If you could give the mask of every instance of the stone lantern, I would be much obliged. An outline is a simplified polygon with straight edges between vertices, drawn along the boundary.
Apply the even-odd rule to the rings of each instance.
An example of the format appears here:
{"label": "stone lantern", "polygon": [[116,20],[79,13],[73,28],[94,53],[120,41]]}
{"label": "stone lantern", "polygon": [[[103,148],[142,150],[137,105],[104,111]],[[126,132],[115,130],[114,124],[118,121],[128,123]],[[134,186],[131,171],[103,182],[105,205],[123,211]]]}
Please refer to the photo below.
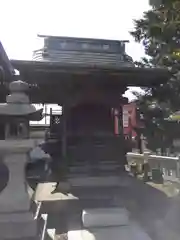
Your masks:
{"label": "stone lantern", "polygon": [[10,95],[7,96],[5,104],[0,104],[0,116],[5,124],[5,140],[0,140],[0,150],[2,165],[5,165],[8,170],[9,174],[8,173],[9,178],[5,188],[0,192],[0,239],[6,240],[7,239],[36,239],[37,231],[36,223],[33,217],[33,213],[30,212],[30,199],[27,191],[27,187],[25,179],[25,167],[27,159],[27,152],[34,147],[35,144],[33,140],[28,138],[29,120],[40,120],[42,116],[42,111],[36,111],[36,108],[30,104],[29,99],[25,92],[29,89],[27,84],[19,80],[9,84]]}

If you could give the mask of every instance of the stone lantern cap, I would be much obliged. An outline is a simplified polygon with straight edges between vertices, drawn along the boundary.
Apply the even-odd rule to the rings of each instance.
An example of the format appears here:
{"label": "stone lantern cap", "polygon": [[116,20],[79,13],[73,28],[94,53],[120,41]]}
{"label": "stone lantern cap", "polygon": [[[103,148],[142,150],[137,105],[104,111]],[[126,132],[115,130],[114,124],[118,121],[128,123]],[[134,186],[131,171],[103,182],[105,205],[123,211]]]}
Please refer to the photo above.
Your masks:
{"label": "stone lantern cap", "polygon": [[27,83],[20,80],[16,80],[18,81],[11,82],[9,85],[9,90],[12,92],[23,92],[27,91],[29,87]]}
{"label": "stone lantern cap", "polygon": [[[0,115],[9,116],[28,116],[28,115],[34,119],[33,115],[34,113],[37,117],[37,112],[41,113],[42,115],[42,109],[37,111],[35,107],[31,104],[30,103],[28,95],[27,96],[26,92],[28,89],[28,84],[20,80],[16,80],[18,81],[11,82],[9,85],[10,94],[6,97],[6,103],[0,104]],[[41,117],[38,117],[38,121],[39,119]]]}

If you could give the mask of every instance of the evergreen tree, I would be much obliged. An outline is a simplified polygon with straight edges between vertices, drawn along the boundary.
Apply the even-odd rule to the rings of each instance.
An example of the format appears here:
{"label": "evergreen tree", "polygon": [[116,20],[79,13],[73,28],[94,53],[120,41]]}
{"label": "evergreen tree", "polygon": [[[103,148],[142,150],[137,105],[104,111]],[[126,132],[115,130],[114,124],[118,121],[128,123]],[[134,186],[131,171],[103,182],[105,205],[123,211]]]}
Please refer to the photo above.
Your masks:
{"label": "evergreen tree", "polygon": [[180,69],[180,0],[161,0],[162,4],[158,1],[154,1],[154,7],[146,13],[145,11],[143,18],[135,21],[134,20],[135,28],[131,33],[135,40],[143,44],[147,57],[142,59],[142,61],[135,64],[140,67],[166,67],[172,72],[172,76],[167,83],[157,87],[153,87],[150,89],[144,89],[146,94],[137,96],[137,103],[139,106],[140,110],[144,115],[144,120],[147,131],[149,132],[145,134],[149,136],[158,132],[162,135],[167,135],[167,131],[165,129],[166,124],[163,117],[166,117],[172,112],[180,109],[180,77],[179,73]]}

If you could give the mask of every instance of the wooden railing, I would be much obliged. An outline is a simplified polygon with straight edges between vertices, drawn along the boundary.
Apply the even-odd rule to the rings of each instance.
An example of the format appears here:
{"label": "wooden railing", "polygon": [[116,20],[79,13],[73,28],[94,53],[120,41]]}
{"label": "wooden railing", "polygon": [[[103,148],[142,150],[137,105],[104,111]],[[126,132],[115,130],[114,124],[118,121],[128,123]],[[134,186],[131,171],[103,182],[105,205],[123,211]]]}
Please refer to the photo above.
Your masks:
{"label": "wooden railing", "polygon": [[[165,156],[151,155],[150,153],[146,152],[143,154],[141,154],[129,152],[127,155],[128,165],[131,166],[136,166],[137,168],[142,170],[142,173],[147,174],[152,174],[153,170],[157,171],[158,170],[162,175],[164,180],[166,180],[176,182],[180,182],[180,157],[169,157]],[[142,169],[141,167],[142,165]]]}

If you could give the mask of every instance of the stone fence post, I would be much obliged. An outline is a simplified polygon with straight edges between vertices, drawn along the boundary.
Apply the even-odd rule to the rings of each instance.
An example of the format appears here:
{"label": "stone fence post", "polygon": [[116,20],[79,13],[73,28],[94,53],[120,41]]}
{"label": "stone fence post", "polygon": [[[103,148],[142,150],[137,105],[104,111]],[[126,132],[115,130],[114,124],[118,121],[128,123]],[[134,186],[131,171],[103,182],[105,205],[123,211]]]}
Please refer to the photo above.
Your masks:
{"label": "stone fence post", "polygon": [[176,174],[177,178],[180,179],[180,154],[178,157],[177,163],[176,167],[177,165]]}
{"label": "stone fence post", "polygon": [[144,179],[143,177],[144,181],[148,181],[149,179],[149,173],[150,169],[149,162],[149,157],[150,153],[148,152],[144,152],[144,164],[143,168],[144,172]]}

